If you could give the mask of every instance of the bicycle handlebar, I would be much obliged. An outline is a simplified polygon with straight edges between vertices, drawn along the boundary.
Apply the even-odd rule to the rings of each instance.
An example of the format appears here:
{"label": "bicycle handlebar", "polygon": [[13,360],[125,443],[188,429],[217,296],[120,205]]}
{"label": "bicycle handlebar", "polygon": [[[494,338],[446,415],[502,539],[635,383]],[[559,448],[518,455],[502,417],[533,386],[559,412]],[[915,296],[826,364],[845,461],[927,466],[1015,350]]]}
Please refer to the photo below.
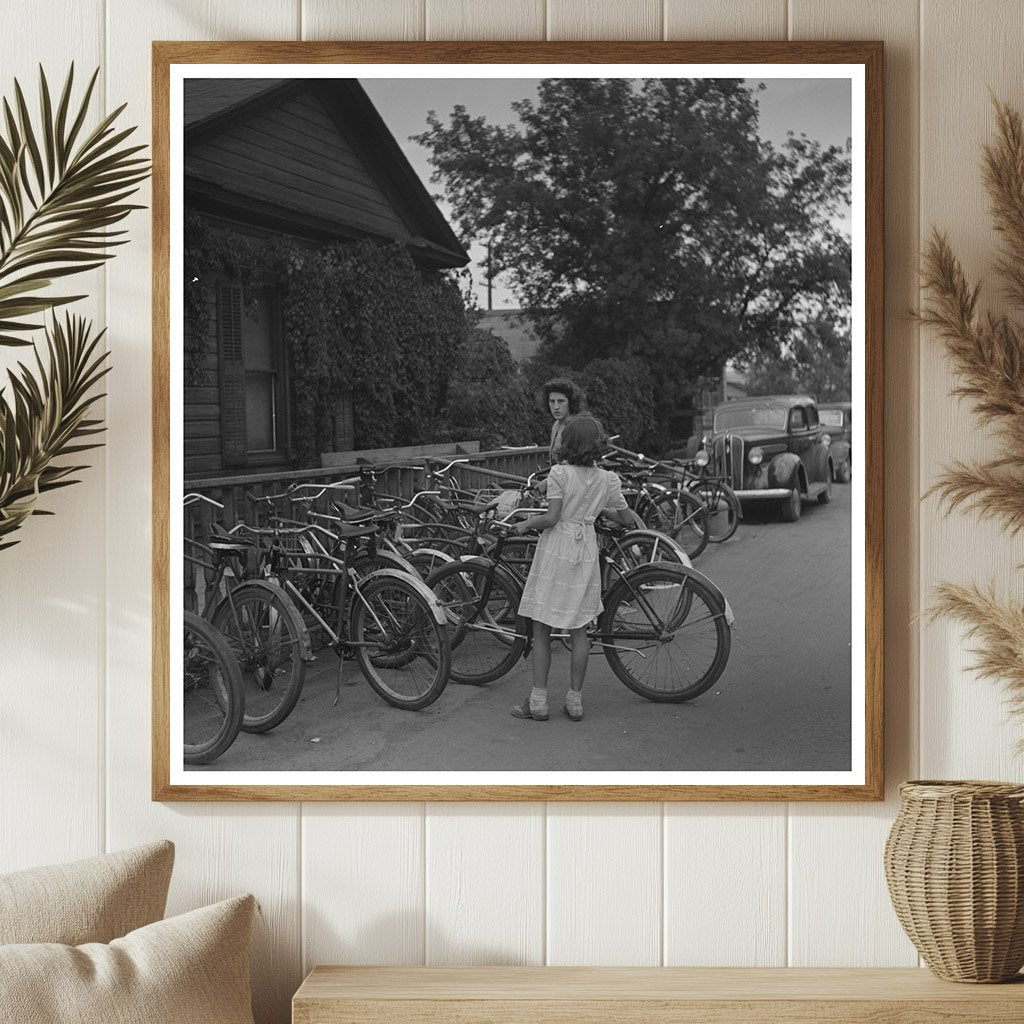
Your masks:
{"label": "bicycle handlebar", "polygon": [[[468,458],[461,458],[452,461],[439,470],[431,470],[431,475],[440,475],[448,472],[456,465],[471,463]],[[440,462],[440,459],[435,459],[428,457],[424,459],[425,465],[432,465],[436,462]]]}
{"label": "bicycle handlebar", "polygon": [[[318,499],[329,491],[349,493],[356,491],[359,478],[348,478],[334,483],[322,484],[318,483],[310,484],[298,484],[290,486],[287,496],[293,501],[313,501]],[[317,487],[321,488],[316,494],[308,495],[297,495],[293,493],[304,489]]]}
{"label": "bicycle handlebar", "polygon": [[226,507],[221,503],[215,500],[197,492],[184,494],[183,503],[184,508],[199,501],[203,501],[222,510]]}

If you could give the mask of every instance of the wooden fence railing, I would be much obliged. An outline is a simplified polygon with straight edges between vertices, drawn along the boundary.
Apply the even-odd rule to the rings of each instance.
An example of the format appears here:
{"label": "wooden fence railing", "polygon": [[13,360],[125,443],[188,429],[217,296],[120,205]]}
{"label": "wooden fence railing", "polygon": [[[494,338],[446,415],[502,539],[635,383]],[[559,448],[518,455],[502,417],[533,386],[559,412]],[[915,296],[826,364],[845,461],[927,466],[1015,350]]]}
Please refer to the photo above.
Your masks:
{"label": "wooden fence railing", "polygon": [[[410,498],[415,492],[424,488],[425,472],[422,466],[411,466],[407,456],[396,464],[383,458],[380,462],[331,466],[305,470],[189,480],[184,481],[183,493],[200,493],[222,504],[223,512],[204,502],[193,503],[184,509],[183,539],[203,542],[210,536],[211,522],[215,521],[230,528],[242,519],[253,525],[266,522],[270,510],[268,506],[254,506],[246,494],[259,497],[280,494],[295,483],[328,483],[354,476],[368,464],[377,474],[376,486],[380,493]],[[462,486],[469,490],[495,489],[505,480],[513,483],[548,465],[548,447],[543,447],[504,449],[461,456],[439,456],[432,459],[435,466],[443,466],[457,457],[468,459],[467,463],[452,467]],[[196,567],[186,560],[184,578],[187,606],[194,606],[196,587]],[[275,501],[275,513],[285,517],[294,515],[288,500]]]}

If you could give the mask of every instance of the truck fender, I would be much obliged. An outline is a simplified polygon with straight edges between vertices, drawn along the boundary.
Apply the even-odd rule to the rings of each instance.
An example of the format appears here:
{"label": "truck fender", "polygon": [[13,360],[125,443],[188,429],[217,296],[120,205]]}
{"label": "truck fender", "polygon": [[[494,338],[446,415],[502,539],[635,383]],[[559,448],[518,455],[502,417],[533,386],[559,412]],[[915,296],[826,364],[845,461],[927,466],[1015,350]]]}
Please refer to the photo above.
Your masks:
{"label": "truck fender", "polygon": [[768,467],[768,488],[779,488],[792,489],[800,487],[800,470],[801,462],[799,456],[791,452],[783,452],[774,457]]}

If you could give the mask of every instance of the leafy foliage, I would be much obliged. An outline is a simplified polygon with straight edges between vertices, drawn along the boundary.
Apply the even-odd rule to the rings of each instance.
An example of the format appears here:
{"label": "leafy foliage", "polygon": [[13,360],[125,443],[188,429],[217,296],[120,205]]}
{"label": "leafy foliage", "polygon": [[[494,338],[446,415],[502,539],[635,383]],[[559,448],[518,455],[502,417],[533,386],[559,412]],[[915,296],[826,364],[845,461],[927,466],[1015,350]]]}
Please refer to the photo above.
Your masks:
{"label": "leafy foliage", "polygon": [[[52,102],[46,78],[40,67],[38,128],[34,126],[19,82],[14,82],[14,107],[3,100],[4,130],[0,130],[0,346],[31,346],[22,335],[44,325],[25,319],[84,297],[46,293],[54,280],[98,268],[114,254],[102,250],[127,241],[113,227],[138,207],[126,202],[149,173],[147,161],[137,155],[144,147],[123,145],[135,129],[117,130],[114,125],[125,106],[102,118],[97,127],[85,134],[84,127],[98,72],[94,73],[77,108],[71,105],[75,71],[72,64],[56,107]],[[62,323],[54,317],[44,334],[49,357],[44,361],[35,349],[35,367],[20,363],[8,372],[9,396],[0,389],[0,550],[14,545],[13,535],[31,514],[46,514],[37,501],[46,492],[75,482],[72,475],[88,467],[59,461],[100,446],[101,421],[88,415],[101,396],[93,390],[107,372],[105,352],[97,352],[103,332],[94,335],[91,323],[66,313]]]}
{"label": "leafy foliage", "polygon": [[619,444],[629,448],[647,448],[654,429],[654,377],[648,365],[639,358],[626,359],[600,359],[591,361],[579,376],[579,382],[586,393],[588,410],[598,417],[607,433],[620,436]]}
{"label": "leafy foliage", "polygon": [[219,276],[240,280],[248,303],[271,279],[280,285],[285,338],[293,384],[296,454],[299,465],[316,465],[321,452],[333,447],[332,422],[338,398],[346,392],[352,395],[356,447],[370,448],[431,442],[446,429],[441,413],[448,401],[448,382],[455,357],[467,334],[468,320],[456,277],[419,270],[402,244],[381,245],[368,240],[317,246],[284,236],[256,239],[209,227],[196,214],[189,214],[183,266],[191,340],[186,353],[186,385],[203,384],[199,371],[203,355],[215,345],[212,323],[214,285]]}
{"label": "leafy foliage", "polygon": [[87,467],[83,465],[58,465],[55,459],[100,447],[99,442],[84,440],[102,432],[101,420],[88,418],[89,409],[103,396],[91,390],[110,368],[103,366],[107,353],[96,350],[103,333],[93,335],[91,324],[78,317],[66,316],[63,324],[55,320],[46,332],[49,361],[45,366],[36,353],[36,373],[22,363],[8,375],[14,403],[9,403],[0,390],[0,550],[17,542],[9,539],[31,514],[45,514],[35,506],[41,493],[77,482],[69,477]]}
{"label": "leafy foliage", "polygon": [[39,82],[40,116],[38,129],[34,128],[19,82],[15,81],[15,110],[4,99],[3,108],[6,132],[0,132],[0,347],[31,344],[19,335],[41,326],[23,319],[85,296],[41,294],[54,280],[100,267],[113,254],[102,251],[108,246],[122,244],[124,232],[111,230],[137,206],[125,202],[148,175],[148,161],[136,155],[145,147],[121,145],[136,129],[117,130],[114,126],[125,105],[108,114],[93,131],[81,137],[98,70],[93,75],[76,110],[71,107],[74,72],[72,64],[56,107],[52,103],[46,78],[41,68]]}
{"label": "leafy foliage", "polygon": [[850,401],[852,392],[850,334],[848,321],[838,325],[830,320],[817,320],[798,329],[782,350],[775,352],[765,351],[757,352],[743,364],[747,392],[751,395],[786,394],[801,393],[808,394],[820,401]]}
{"label": "leafy foliage", "polygon": [[494,269],[507,275],[542,339],[546,359],[581,370],[592,358],[637,358],[656,368],[655,422],[671,425],[698,377],[717,374],[726,360],[743,353],[778,350],[798,326],[827,312],[843,312],[849,304],[850,245],[841,224],[850,196],[850,152],[793,136],[778,150],[757,136],[758,109],[754,95],[737,80],[552,80],[541,82],[538,101],[514,104],[520,123],[507,127],[491,125],[457,105],[446,124],[433,113],[418,140],[432,151],[431,161],[464,234],[489,242]]}
{"label": "leafy foliage", "polygon": [[536,441],[529,428],[532,401],[505,342],[488,331],[473,327],[466,335],[456,354],[448,391],[448,401],[443,411],[444,431],[438,440],[478,440],[485,449],[506,445],[529,445]]}

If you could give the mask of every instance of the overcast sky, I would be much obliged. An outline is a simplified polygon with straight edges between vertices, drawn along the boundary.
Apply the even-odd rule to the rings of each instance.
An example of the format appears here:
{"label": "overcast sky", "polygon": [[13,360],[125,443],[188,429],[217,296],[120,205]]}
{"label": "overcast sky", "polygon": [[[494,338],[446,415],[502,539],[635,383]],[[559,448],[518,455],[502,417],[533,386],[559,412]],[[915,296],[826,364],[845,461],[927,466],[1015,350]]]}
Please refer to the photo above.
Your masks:
{"label": "overcast sky", "polygon": [[[441,184],[431,184],[427,150],[409,139],[425,129],[427,111],[434,110],[445,120],[455,105],[464,104],[470,116],[483,116],[493,123],[509,124],[517,120],[510,103],[525,98],[536,99],[538,80],[522,79],[363,79],[359,80],[431,194],[441,192]],[[798,79],[765,79],[765,88],[756,94],[760,112],[759,128],[761,136],[778,145],[784,141],[787,131],[804,134],[824,145],[844,145],[851,132],[851,89],[849,79]],[[486,308],[486,289],[480,264],[483,254],[482,246],[470,247],[475,294],[481,306]],[[518,306],[516,298],[496,280],[492,305],[497,308]],[[441,210],[448,216],[451,209],[441,201]],[[750,80],[752,89],[759,80]]]}

